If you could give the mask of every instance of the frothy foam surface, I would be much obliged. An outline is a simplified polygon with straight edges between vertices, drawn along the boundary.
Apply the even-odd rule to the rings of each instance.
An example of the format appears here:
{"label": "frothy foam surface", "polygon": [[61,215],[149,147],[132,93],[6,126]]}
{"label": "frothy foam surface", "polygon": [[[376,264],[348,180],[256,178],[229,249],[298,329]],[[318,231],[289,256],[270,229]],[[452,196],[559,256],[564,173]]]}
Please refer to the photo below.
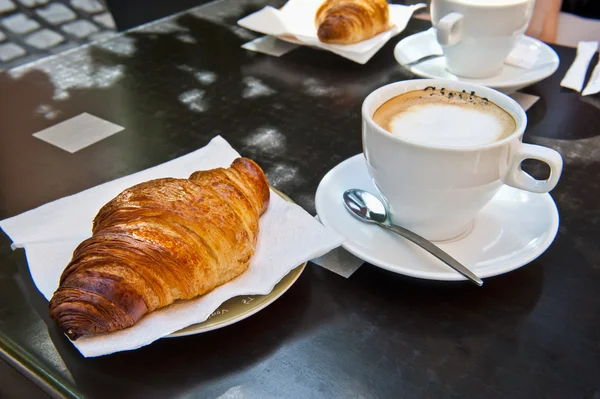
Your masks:
{"label": "frothy foam surface", "polygon": [[495,115],[482,112],[476,109],[470,109],[456,105],[444,104],[420,104],[408,107],[405,111],[391,118],[388,126],[391,132],[408,140],[415,139],[421,142],[446,146],[473,146],[491,143],[502,138],[505,130]]}
{"label": "frothy foam surface", "polygon": [[424,144],[448,147],[468,147],[488,144],[500,140],[514,132],[516,128],[516,124],[512,116],[495,104],[472,93],[448,91],[442,89],[426,88],[428,89],[409,92],[393,98],[384,103],[373,115],[373,120],[379,125],[393,134],[408,141]]}

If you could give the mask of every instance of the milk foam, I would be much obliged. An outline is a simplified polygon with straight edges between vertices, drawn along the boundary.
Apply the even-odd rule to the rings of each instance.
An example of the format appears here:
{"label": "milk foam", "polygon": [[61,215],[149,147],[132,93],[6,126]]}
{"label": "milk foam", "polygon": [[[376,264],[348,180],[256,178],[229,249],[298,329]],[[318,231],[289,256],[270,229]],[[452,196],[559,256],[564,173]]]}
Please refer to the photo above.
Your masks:
{"label": "milk foam", "polygon": [[422,144],[446,147],[471,147],[489,144],[502,139],[514,132],[516,128],[516,122],[510,114],[486,98],[479,97],[474,93],[448,91],[444,89],[427,88],[402,94],[389,100],[377,109],[372,119],[379,125],[391,133],[405,140]]}
{"label": "milk foam", "polygon": [[445,104],[421,104],[409,107],[402,113],[393,117],[389,123],[389,130],[394,134],[409,141],[414,140],[424,144],[458,147],[473,146],[488,144],[499,140],[503,137],[505,129],[495,115],[483,113],[479,110],[465,108],[457,105]]}

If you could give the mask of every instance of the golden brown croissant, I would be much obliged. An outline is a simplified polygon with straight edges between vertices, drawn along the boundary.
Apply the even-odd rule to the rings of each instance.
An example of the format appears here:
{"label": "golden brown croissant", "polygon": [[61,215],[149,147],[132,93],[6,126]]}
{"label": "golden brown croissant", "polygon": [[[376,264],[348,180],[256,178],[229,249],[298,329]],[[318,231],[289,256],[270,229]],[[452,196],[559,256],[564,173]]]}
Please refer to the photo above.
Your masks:
{"label": "golden brown croissant", "polygon": [[221,168],[193,173],[189,179],[166,178],[149,181],[127,189],[102,207],[94,220],[92,237],[82,242],[73,253],[73,257],[60,278],[60,285],[50,301],[50,315],[73,341],[82,335],[119,330],[133,325],[147,313],[170,304],[179,299],[189,299],[206,293],[238,276],[246,270],[254,253],[260,216],[269,204],[269,185],[261,169],[252,161],[246,158],[237,158],[228,169]]}
{"label": "golden brown croissant", "polygon": [[315,19],[315,24],[317,28],[319,40],[326,43],[349,44],[359,42],[370,38],[390,28],[389,21],[389,9],[386,0],[326,0],[317,11]]}

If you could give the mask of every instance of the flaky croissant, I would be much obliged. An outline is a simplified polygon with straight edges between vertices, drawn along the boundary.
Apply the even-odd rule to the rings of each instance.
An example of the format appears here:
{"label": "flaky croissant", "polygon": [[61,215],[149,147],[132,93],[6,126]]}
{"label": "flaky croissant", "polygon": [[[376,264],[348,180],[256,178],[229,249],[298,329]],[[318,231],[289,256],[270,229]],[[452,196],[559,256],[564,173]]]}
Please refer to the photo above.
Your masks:
{"label": "flaky croissant", "polygon": [[327,43],[350,44],[362,41],[370,38],[390,28],[389,19],[389,9],[386,0],[325,0],[316,12],[315,23],[320,41]]}
{"label": "flaky croissant", "polygon": [[93,222],[92,237],[82,242],[73,253],[73,257],[60,278],[60,285],[50,301],[50,315],[73,341],[83,335],[119,330],[133,325],[149,312],[168,305],[179,299],[188,299],[205,294],[245,272],[254,253],[258,232],[259,217],[267,208],[269,200],[269,185],[261,169],[252,161],[246,158],[237,158],[228,169],[221,168],[193,173],[189,179],[166,178],[149,181],[129,188],[102,207]]}

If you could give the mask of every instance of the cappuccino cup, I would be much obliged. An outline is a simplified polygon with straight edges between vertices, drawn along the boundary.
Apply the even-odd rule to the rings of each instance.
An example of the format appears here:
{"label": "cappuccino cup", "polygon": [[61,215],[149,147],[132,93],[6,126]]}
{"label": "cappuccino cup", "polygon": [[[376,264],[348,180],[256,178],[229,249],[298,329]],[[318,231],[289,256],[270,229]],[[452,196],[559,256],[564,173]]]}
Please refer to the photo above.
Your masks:
{"label": "cappuccino cup", "polygon": [[[367,167],[373,182],[388,205],[392,221],[432,241],[442,241],[459,237],[468,231],[480,210],[489,202],[504,184],[534,193],[547,193],[555,187],[562,171],[562,159],[559,153],[550,148],[523,143],[522,139],[527,123],[527,117],[522,107],[508,96],[489,88],[463,82],[432,79],[423,79],[393,83],[375,90],[364,101],[362,107],[362,138]],[[521,162],[526,159],[536,159],[550,166],[550,176],[545,180],[537,180],[521,169]]]}
{"label": "cappuccino cup", "polygon": [[504,61],[515,45],[517,40],[526,30],[533,14],[534,0],[432,0],[431,5],[432,24],[436,30],[438,43],[442,46],[448,70],[458,76],[469,78],[485,78],[496,75],[502,69]]}

